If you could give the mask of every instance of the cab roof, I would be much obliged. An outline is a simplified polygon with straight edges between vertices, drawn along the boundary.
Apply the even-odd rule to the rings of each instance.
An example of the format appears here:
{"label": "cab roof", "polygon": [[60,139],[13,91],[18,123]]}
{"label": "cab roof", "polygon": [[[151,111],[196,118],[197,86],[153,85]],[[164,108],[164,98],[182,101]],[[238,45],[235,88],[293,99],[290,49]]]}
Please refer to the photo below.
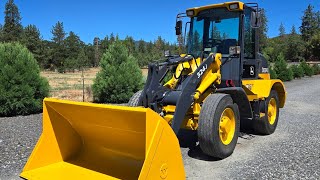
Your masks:
{"label": "cab roof", "polygon": [[[232,1],[230,2],[221,3],[217,4],[214,4],[203,6],[191,8],[187,9],[187,11],[191,11],[192,10],[194,11],[193,16],[196,16],[199,12],[207,9],[211,9],[224,7],[228,9],[230,11],[243,11],[244,7],[244,3],[239,1]],[[230,9],[230,5],[234,5],[232,4],[238,5],[238,8],[236,9]]]}

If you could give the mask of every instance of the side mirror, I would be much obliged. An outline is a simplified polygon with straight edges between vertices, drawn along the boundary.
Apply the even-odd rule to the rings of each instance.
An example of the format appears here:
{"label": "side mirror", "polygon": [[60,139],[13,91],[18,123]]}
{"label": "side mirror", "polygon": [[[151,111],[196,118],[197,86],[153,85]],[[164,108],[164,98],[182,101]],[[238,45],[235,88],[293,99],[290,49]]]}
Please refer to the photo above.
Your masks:
{"label": "side mirror", "polygon": [[182,21],[180,20],[176,22],[176,28],[175,26],[176,34],[177,35],[181,35],[182,31]]}
{"label": "side mirror", "polygon": [[261,25],[260,12],[254,12],[254,10],[251,14],[251,20],[250,24],[251,22],[251,27],[254,28],[259,28]]}

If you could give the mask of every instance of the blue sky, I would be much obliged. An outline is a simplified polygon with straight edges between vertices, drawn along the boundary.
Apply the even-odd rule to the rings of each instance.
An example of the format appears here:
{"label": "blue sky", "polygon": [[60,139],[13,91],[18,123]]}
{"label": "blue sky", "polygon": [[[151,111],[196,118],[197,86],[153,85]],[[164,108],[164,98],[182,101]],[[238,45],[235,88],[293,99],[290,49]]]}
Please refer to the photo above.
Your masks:
{"label": "blue sky", "polygon": [[[111,32],[118,33],[121,39],[128,35],[133,36],[135,40],[143,39],[148,41],[156,39],[160,35],[165,39],[173,43],[176,39],[174,30],[176,13],[180,12],[184,12],[187,8],[204,5],[224,2],[220,0],[126,0],[68,0],[15,0],[20,10],[23,25],[34,24],[39,28],[44,39],[51,39],[51,30],[53,25],[58,21],[63,21],[66,32],[73,31],[80,36],[82,40],[88,43],[92,42],[95,36],[102,38]],[[320,0],[258,0],[260,6],[266,9],[269,22],[269,27],[268,36],[273,37],[278,35],[278,29],[281,22],[283,22],[288,32],[294,24],[297,28],[300,26],[302,13],[306,8],[308,4],[312,4],[317,10],[320,10]],[[6,0],[1,0],[0,5],[0,21],[3,25],[4,8]],[[243,1],[246,2],[254,2],[252,1]]]}

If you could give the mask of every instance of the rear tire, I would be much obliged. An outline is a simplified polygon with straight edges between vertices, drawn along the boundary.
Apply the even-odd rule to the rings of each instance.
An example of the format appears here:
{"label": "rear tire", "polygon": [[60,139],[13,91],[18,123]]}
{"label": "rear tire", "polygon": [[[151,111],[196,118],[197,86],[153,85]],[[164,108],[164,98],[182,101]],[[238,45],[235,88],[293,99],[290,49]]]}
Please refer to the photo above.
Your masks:
{"label": "rear tire", "polygon": [[257,133],[265,135],[269,135],[273,133],[274,133],[278,123],[279,111],[279,101],[278,94],[275,90],[271,90],[269,97],[266,100],[264,108],[262,110],[263,113],[265,113],[265,116],[259,119],[254,122],[254,131]]}
{"label": "rear tire", "polygon": [[[238,139],[240,126],[240,117],[238,107],[233,101],[230,95],[224,94],[212,94],[207,97],[202,106],[199,118],[198,134],[198,138],[200,146],[203,152],[207,155],[223,159],[231,155],[235,148]],[[222,123],[226,121],[228,123]],[[224,117],[228,117],[227,119]],[[222,125],[227,124],[229,125]]]}
{"label": "rear tire", "polygon": [[143,90],[140,90],[134,94],[130,99],[128,103],[128,106],[134,107],[142,105],[141,104],[141,97]]}

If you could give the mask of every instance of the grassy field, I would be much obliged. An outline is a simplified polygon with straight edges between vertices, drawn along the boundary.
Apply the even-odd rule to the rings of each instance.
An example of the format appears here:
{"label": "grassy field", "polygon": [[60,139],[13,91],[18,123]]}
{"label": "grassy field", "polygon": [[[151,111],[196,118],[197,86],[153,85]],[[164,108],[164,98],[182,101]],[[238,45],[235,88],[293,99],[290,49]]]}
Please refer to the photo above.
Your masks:
{"label": "grassy field", "polygon": [[[72,100],[77,101],[82,101],[83,99],[83,94],[82,75],[81,71],[72,73],[73,72],[61,73],[49,71],[44,71],[40,73],[42,76],[47,78],[49,82],[51,88],[50,93],[51,97],[62,99]],[[92,101],[92,93],[91,86],[93,83],[93,78],[94,80],[96,74],[99,70],[99,68],[93,68],[86,70],[84,73],[84,91],[85,97],[84,101]]]}
{"label": "grassy field", "polygon": [[[45,77],[48,79],[51,89],[50,91],[51,97],[62,99],[77,101],[82,101],[83,99],[82,73],[80,72],[73,72],[61,73],[49,71],[42,71],[41,76]],[[93,98],[91,86],[93,83],[93,79],[95,78],[96,74],[99,70],[99,68],[91,68],[85,71],[84,72],[84,93],[85,97],[83,101],[90,102],[94,99]],[[147,69],[142,69],[142,72],[145,77],[147,76]]]}

